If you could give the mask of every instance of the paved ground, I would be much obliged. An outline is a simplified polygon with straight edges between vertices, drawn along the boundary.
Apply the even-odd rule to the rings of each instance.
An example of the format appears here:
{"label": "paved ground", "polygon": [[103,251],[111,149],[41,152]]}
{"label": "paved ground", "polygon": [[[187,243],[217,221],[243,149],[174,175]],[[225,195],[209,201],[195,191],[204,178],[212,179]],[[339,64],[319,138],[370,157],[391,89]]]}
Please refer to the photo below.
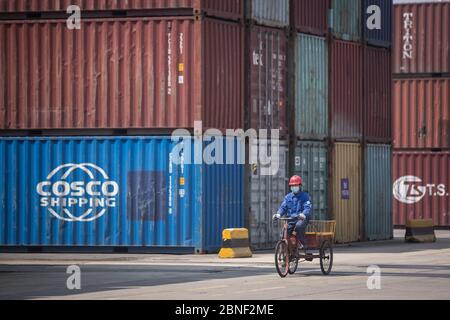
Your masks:
{"label": "paved ground", "polygon": [[[335,264],[332,275],[328,277],[321,275],[318,262],[302,264],[298,273],[285,279],[279,278],[274,269],[272,252],[257,253],[252,259],[221,260],[214,256],[131,255],[17,254],[0,254],[0,299],[168,299],[172,300],[189,299],[343,299],[450,299],[450,231],[437,232],[439,240],[436,244],[406,244],[401,241],[402,231],[396,231],[397,238],[392,241],[359,244],[335,248]],[[70,275],[65,272],[69,265],[78,265],[81,270],[81,290],[68,290],[65,283]],[[375,264],[381,269],[381,290],[371,290],[367,289],[367,267]]]}

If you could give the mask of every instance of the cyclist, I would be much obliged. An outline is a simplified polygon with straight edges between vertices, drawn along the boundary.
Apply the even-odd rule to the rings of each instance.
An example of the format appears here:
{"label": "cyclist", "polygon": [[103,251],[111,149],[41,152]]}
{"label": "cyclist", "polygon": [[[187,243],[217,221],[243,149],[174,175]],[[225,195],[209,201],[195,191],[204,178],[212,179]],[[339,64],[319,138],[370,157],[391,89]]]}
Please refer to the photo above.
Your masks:
{"label": "cyclist", "polygon": [[297,176],[293,176],[290,180],[289,185],[292,192],[286,196],[277,213],[273,217],[274,221],[279,219],[285,215],[292,219],[288,225],[288,231],[290,235],[296,235],[299,241],[299,249],[303,249],[305,244],[305,236],[306,228],[311,218],[312,205],[308,193],[302,191],[303,182],[301,177]]}

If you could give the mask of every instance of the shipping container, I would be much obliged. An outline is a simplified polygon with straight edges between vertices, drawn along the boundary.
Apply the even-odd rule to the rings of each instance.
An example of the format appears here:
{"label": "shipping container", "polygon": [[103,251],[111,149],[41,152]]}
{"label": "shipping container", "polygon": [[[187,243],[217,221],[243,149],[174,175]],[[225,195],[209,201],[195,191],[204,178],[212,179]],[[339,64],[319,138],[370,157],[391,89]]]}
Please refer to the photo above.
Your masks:
{"label": "shipping container", "polygon": [[371,45],[388,48],[392,46],[392,23],[393,0],[363,0],[362,13],[363,20],[362,22],[364,43]]}
{"label": "shipping container", "polygon": [[330,82],[331,88],[330,107],[331,137],[335,139],[361,139],[363,127],[363,68],[362,49],[360,44],[336,40],[331,43],[330,73],[331,71]]}
{"label": "shipping container", "polygon": [[450,2],[445,1],[430,3],[413,3],[397,5],[394,6],[394,25],[393,72],[396,74],[441,73],[450,73]]}
{"label": "shipping container", "polygon": [[332,31],[334,37],[341,40],[359,42],[361,39],[361,0],[331,0],[331,22],[330,24]]}
{"label": "shipping container", "polygon": [[328,52],[328,45],[326,39],[324,38],[302,34],[296,34],[295,39],[295,58],[293,62],[295,66],[295,82],[294,89],[295,99],[293,99],[295,106],[295,124],[296,136],[302,139],[308,139],[321,140],[327,138],[329,134],[328,115],[329,92]]}
{"label": "shipping container", "polygon": [[295,30],[295,31],[303,33],[324,36],[328,33],[328,17],[330,6],[330,0],[291,0],[290,6],[291,16],[291,24]]}
{"label": "shipping container", "polygon": [[398,149],[404,149],[408,148],[413,149],[426,148],[430,149],[441,148],[450,148],[450,78],[430,79],[420,79],[404,79],[394,80],[393,97],[393,139],[394,147]]}
{"label": "shipping container", "polygon": [[289,27],[290,21],[290,0],[246,0],[246,13],[247,19],[256,23],[257,24],[271,27],[284,28]]}
{"label": "shipping container", "polygon": [[365,227],[365,238],[370,241],[375,240],[385,240],[393,238],[392,196],[392,149],[391,145],[386,145],[368,144],[365,150],[365,188],[364,203],[365,209],[364,213]]}
{"label": "shipping container", "polygon": [[[222,229],[243,227],[243,165],[217,165],[195,164],[194,148],[199,146],[186,136],[182,143],[161,137],[138,137],[134,138],[118,137],[80,137],[74,138],[57,137],[53,138],[0,138],[0,200],[0,246],[103,247],[160,247],[168,249],[185,248],[198,252],[215,252],[221,245]],[[237,140],[230,138],[223,151],[224,158],[236,153]]]}
{"label": "shipping container", "polygon": [[409,219],[432,219],[435,226],[442,227],[450,227],[450,151],[435,153],[427,151],[409,151],[405,152],[395,151],[393,159],[393,199],[394,225],[399,226],[405,226]]}
{"label": "shipping container", "polygon": [[185,17],[181,18],[162,18],[81,20],[81,30],[68,30],[65,22],[53,21],[0,22],[0,129],[25,129],[152,129],[193,128],[195,120],[202,121],[204,128],[232,129],[243,128],[244,80],[244,50],[243,27],[238,24],[221,21]]}
{"label": "shipping container", "polygon": [[[229,19],[242,19],[244,12],[244,0],[142,0],[0,0],[0,12],[7,13],[25,13],[38,12],[42,13],[49,12],[66,12],[68,7],[73,5],[77,6],[83,11],[97,11],[97,14],[101,14],[101,11],[115,10],[166,10],[163,12],[159,11],[155,11],[154,15],[162,14],[166,15],[170,13],[171,16],[188,13],[193,14],[202,14]],[[150,14],[153,12],[148,12],[145,14]]]}
{"label": "shipping container", "polygon": [[328,204],[328,145],[326,142],[310,141],[298,141],[296,145],[294,163],[294,174],[302,177],[303,181],[303,190],[309,193],[311,199],[313,211],[313,220],[328,220],[330,215]]}
{"label": "shipping container", "polygon": [[[285,141],[280,141],[278,153],[278,158],[274,158],[272,153],[272,164],[277,163],[273,166],[262,166],[255,163],[250,166],[250,181],[249,185],[250,189],[250,201],[249,208],[250,212],[249,219],[251,244],[253,249],[274,249],[277,241],[280,239],[280,229],[278,224],[273,224],[272,220],[273,214],[277,212],[281,205],[288,191],[288,161],[289,157],[288,150],[288,143]],[[250,151],[254,156],[258,156],[258,148],[254,148]],[[268,148],[273,146],[268,142]]]}
{"label": "shipping container", "polygon": [[286,33],[281,30],[253,25],[247,28],[246,32],[247,70],[246,74],[247,78],[246,84],[248,87],[246,91],[247,99],[245,110],[247,110],[248,116],[246,128],[251,128],[256,130],[265,129],[269,130],[274,129],[280,130],[280,134],[285,137],[288,133],[288,127],[286,119],[287,115],[287,38]]}
{"label": "shipping container", "polygon": [[392,111],[391,88],[391,55],[390,50],[368,46],[364,48],[364,130],[364,135],[367,140],[373,142],[377,141],[391,143],[392,139],[391,128]]}
{"label": "shipping container", "polygon": [[341,243],[346,243],[355,242],[361,240],[362,182],[362,156],[361,145],[356,143],[335,143],[333,147],[333,151],[331,163],[331,175],[332,197],[331,214],[336,223],[336,242]]}

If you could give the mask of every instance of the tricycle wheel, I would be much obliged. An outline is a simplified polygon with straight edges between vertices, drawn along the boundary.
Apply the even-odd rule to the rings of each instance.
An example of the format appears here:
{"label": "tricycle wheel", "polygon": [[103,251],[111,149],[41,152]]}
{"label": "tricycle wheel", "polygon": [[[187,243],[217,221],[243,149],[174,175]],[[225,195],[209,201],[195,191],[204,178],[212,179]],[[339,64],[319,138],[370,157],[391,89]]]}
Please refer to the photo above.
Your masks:
{"label": "tricycle wheel", "polygon": [[288,270],[290,275],[292,275],[296,273],[298,267],[299,259],[295,257],[292,257],[289,263],[289,270]]}
{"label": "tricycle wheel", "polygon": [[333,263],[333,248],[331,242],[327,241],[325,241],[322,245],[320,251],[320,262],[321,270],[324,275],[329,275],[332,269]]}
{"label": "tricycle wheel", "polygon": [[276,247],[275,254],[275,263],[278,274],[283,278],[287,276],[289,272],[289,255],[287,243],[283,241],[279,241]]}

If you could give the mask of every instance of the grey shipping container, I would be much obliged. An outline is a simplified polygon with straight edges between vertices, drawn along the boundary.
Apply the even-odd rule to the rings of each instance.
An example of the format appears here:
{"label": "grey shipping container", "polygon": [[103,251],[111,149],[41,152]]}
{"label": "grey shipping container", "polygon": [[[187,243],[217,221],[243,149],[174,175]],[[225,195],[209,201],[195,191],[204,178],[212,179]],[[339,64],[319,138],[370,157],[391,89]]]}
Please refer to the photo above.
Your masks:
{"label": "grey shipping container", "polygon": [[309,193],[310,195],[313,207],[313,219],[318,220],[327,220],[329,216],[328,197],[328,148],[327,143],[323,142],[307,141],[300,141],[296,143],[294,163],[294,174],[301,176],[303,180],[303,189]]}
{"label": "grey shipping container", "polygon": [[252,21],[258,24],[272,27],[276,27],[281,28],[288,27],[290,23],[290,5],[289,0],[247,0],[246,3],[246,13],[247,19]]}
{"label": "grey shipping container", "polygon": [[392,169],[392,147],[389,145],[382,145],[370,144],[366,146],[365,155],[365,195],[364,199],[365,205],[365,213],[364,217],[365,223],[365,238],[368,240],[382,240],[391,239],[393,236],[392,197],[392,185],[391,181]]}
{"label": "grey shipping container", "polygon": [[321,140],[328,137],[329,126],[328,125],[328,111],[329,93],[328,85],[329,81],[328,62],[328,47],[326,39],[321,37],[311,36],[304,34],[297,34],[295,38],[295,59],[292,60],[295,65],[295,87],[293,91],[295,95],[295,112],[295,128],[297,137],[302,139]]}
{"label": "grey shipping container", "polygon": [[246,129],[250,128],[258,130],[261,129],[278,129],[283,136],[287,136],[287,124],[286,120],[287,112],[287,34],[282,30],[252,25],[246,29],[246,50],[247,54],[246,75],[247,79],[246,83],[247,87],[246,104]]}
{"label": "grey shipping container", "polygon": [[[272,216],[279,208],[288,191],[287,187],[288,183],[288,143],[281,141],[279,147],[278,170],[274,170],[254,164],[250,166],[249,178],[250,198],[249,208],[250,212],[249,220],[251,244],[254,249],[270,249],[274,248],[276,243],[279,239],[280,230],[278,225],[272,224]],[[250,152],[255,156],[258,149],[253,148]]]}

